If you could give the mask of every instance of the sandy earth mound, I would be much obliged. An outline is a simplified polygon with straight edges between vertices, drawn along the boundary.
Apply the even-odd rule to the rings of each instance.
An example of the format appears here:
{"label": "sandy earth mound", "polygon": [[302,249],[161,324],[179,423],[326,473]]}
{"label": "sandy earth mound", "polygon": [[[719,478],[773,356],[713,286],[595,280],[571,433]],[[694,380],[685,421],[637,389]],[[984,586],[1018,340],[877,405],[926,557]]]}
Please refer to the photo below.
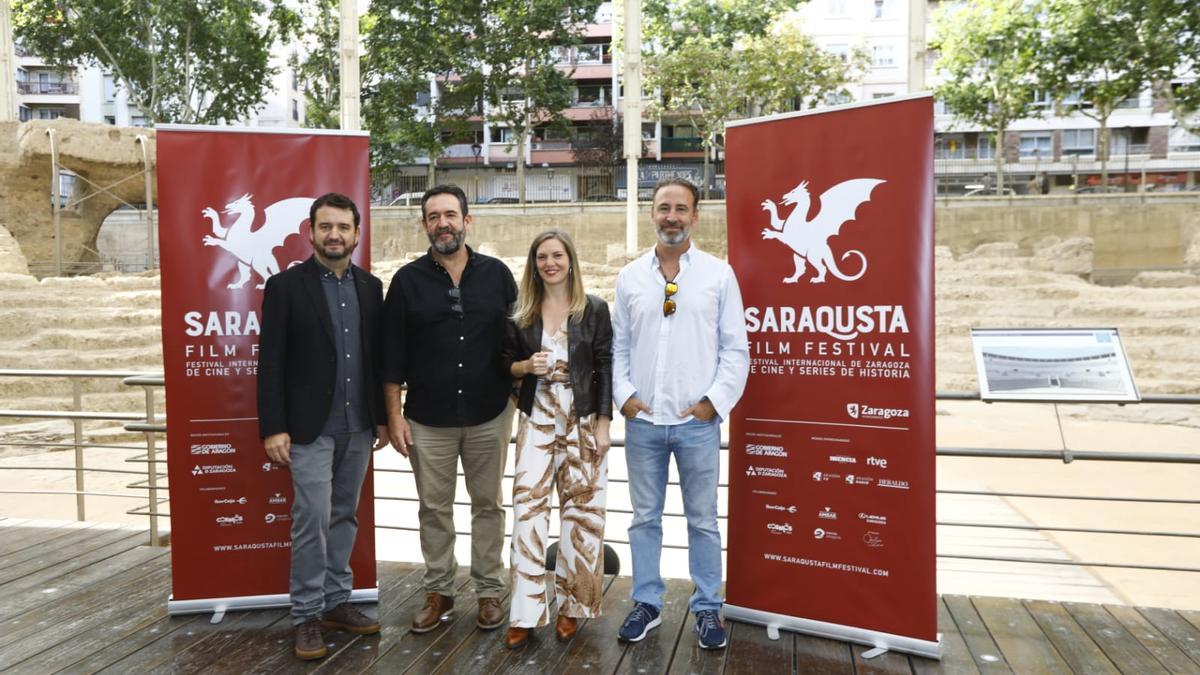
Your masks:
{"label": "sandy earth mound", "polygon": [[[1033,256],[1019,257],[1011,244],[987,244],[956,260],[947,248],[937,250],[937,385],[940,390],[972,390],[977,388],[969,331],[970,327],[1116,327],[1121,331],[1141,392],[1200,394],[1200,285],[1182,285],[1101,287],[1089,283],[1078,276],[1091,266],[1088,240],[1047,240]],[[162,368],[159,279],[156,273],[37,280],[25,274],[0,272],[0,292],[6,299],[0,312],[0,368],[131,370],[157,372]],[[0,407],[27,409],[66,407],[69,403],[70,385],[58,380],[0,379]],[[85,407],[95,410],[143,410],[145,404],[140,390],[130,390],[114,380],[93,380],[85,384]],[[1116,410],[1111,406],[1095,406],[1100,414],[1200,425],[1199,413],[1159,406]],[[611,301],[620,261],[613,265],[583,263],[588,289]],[[377,263],[374,270],[386,280],[412,256]],[[509,257],[505,261],[519,277],[525,260]],[[479,249],[488,253],[486,242]]]}

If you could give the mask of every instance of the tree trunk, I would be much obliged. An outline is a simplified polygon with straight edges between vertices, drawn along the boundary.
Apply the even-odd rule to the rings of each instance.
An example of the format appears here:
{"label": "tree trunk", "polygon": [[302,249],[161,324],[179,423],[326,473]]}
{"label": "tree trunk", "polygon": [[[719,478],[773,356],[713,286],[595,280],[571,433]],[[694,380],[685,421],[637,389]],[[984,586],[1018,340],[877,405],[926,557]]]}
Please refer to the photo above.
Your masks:
{"label": "tree trunk", "polygon": [[701,191],[703,199],[709,199],[709,171],[710,163],[709,154],[712,148],[706,145],[704,146],[704,155],[702,179]]}
{"label": "tree trunk", "polygon": [[995,162],[995,191],[997,195],[1002,194],[1004,185],[1004,177],[1003,173],[1004,155],[1005,150],[1003,145],[1004,129],[1001,128],[996,131],[994,156]]}
{"label": "tree trunk", "polygon": [[1107,193],[1107,187],[1109,183],[1108,165],[1109,153],[1109,137],[1107,125],[1107,116],[1102,116],[1100,120],[1100,126],[1098,131],[1097,146],[1097,153],[1101,166],[1101,193]]}
{"label": "tree trunk", "polygon": [[519,204],[524,205],[526,201],[525,166],[525,150],[527,139],[527,132],[523,131],[517,136],[516,170],[518,197]]}
{"label": "tree trunk", "polygon": [[431,153],[428,171],[427,189],[431,188],[437,185],[436,178],[436,166],[437,158]]}

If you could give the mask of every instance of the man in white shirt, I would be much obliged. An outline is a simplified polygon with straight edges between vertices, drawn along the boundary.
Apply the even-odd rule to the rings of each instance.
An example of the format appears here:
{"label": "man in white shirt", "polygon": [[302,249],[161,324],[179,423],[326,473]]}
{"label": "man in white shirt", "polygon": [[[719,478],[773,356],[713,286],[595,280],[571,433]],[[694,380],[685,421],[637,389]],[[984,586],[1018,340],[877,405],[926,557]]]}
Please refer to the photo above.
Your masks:
{"label": "man in white shirt", "polygon": [[627,265],[618,276],[613,316],[613,395],[626,421],[626,457],[634,516],[629,531],[633,568],[633,608],[619,631],[621,642],[637,642],[659,624],[665,587],[660,572],[663,509],[671,454],[675,456],[688,527],[689,571],[696,588],[689,602],[702,649],[724,648],[726,640],[719,613],[722,603],[719,592],[722,576],[721,538],[717,522],[720,424],[741,397],[748,373],[749,355],[740,289],[729,264],[699,249],[689,237],[698,219],[698,188],[683,179],[669,179],[656,186],[651,213],[659,239],[654,249]]}

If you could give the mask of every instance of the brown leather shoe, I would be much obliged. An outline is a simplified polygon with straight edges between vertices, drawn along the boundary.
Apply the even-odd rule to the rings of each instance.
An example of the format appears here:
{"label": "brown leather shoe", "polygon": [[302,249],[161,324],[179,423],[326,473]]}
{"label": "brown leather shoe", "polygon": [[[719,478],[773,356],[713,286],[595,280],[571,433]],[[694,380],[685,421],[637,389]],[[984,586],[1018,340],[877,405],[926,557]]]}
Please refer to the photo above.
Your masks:
{"label": "brown leather shoe", "polygon": [[368,635],[380,632],[381,627],[379,622],[369,617],[348,602],[344,602],[331,611],[324,614],[321,622],[322,628],[341,629],[360,635]]}
{"label": "brown leather shoe", "polygon": [[518,649],[525,646],[528,642],[531,629],[526,627],[519,627],[511,626],[506,630],[505,641],[505,646],[509,649]]}
{"label": "brown leather shoe", "polygon": [[295,640],[294,653],[301,660],[314,660],[326,657],[327,649],[321,633],[320,622],[316,619],[312,619],[295,627]]}
{"label": "brown leather shoe", "polygon": [[479,609],[477,619],[477,626],[483,629],[489,630],[501,626],[507,618],[505,613],[502,609],[498,598],[491,597],[479,598]]}
{"label": "brown leather shoe", "polygon": [[575,635],[578,629],[578,618],[565,616],[560,613],[557,618],[555,628],[556,636],[559,642],[569,642]]}
{"label": "brown leather shoe", "polygon": [[413,619],[411,630],[415,633],[423,633],[431,631],[439,626],[441,622],[449,620],[452,614],[454,599],[435,592],[427,592],[425,604]]}

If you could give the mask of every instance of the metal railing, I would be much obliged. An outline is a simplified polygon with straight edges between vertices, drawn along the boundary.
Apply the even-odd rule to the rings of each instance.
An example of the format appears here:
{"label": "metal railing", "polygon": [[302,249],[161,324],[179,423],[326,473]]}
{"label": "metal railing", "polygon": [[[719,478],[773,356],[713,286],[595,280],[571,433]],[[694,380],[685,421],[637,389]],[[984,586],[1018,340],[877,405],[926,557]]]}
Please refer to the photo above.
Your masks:
{"label": "metal railing", "polygon": [[[74,442],[36,445],[75,448],[76,466],[61,468],[77,472],[76,491],[0,491],[21,494],[59,494],[76,496],[79,520],[85,519],[84,496],[128,496],[86,491],[82,476],[89,471],[144,474],[146,478],[125,487],[148,490],[147,505],[126,512],[150,518],[152,542],[157,542],[157,519],[170,516],[158,506],[168,500],[158,495],[170,489],[157,483],[165,475],[159,472],[156,435],[166,431],[166,420],[154,416],[155,389],[164,385],[162,376],[102,371],[62,371],[0,370],[0,377],[66,377],[72,382],[75,404],[71,411],[0,410],[0,417],[51,418],[71,420],[75,428]],[[1038,460],[1068,463],[1093,461],[1200,466],[1200,454],[1145,451],[1098,451],[1070,449],[1064,441],[1060,449],[1032,448],[937,447],[937,457],[958,457]],[[125,429],[145,434],[147,454],[126,460],[146,464],[145,472],[88,467],[83,464],[83,450],[89,447],[119,447],[139,449],[134,446],[107,446],[82,442],[81,424],[87,420],[126,420]],[[145,388],[146,413],[108,413],[83,411],[80,403],[81,380],[94,377],[121,378],[126,385]],[[1172,505],[1185,507],[1200,506],[1200,500],[1128,495],[1097,495],[981,490],[938,489],[936,494],[1031,499]],[[1125,536],[1200,539],[1200,531],[1149,530],[938,520],[937,526]],[[1150,565],[1101,560],[1090,561],[947,553],[938,553],[938,557],[999,562],[1100,567],[1198,573],[1200,567],[1164,564]],[[1200,395],[1144,395],[1139,405],[1200,405]],[[979,401],[979,392],[938,392],[938,401]],[[381,502],[418,502],[418,497],[378,493],[374,499]],[[416,526],[376,524],[377,529],[417,532]],[[377,474],[412,474],[411,468],[393,469],[376,467]],[[609,513],[632,515],[632,509],[608,508]],[[628,479],[609,476],[608,484],[628,484]],[[682,512],[664,511],[664,518],[685,518]],[[624,438],[613,438],[612,447],[624,447]],[[608,538],[607,543],[628,545],[628,540]],[[13,467],[9,470],[47,470],[43,467]],[[664,548],[686,549],[686,545],[663,543]],[[469,507],[470,501],[456,500],[454,506]],[[728,452],[728,443],[721,443],[721,452]],[[718,489],[728,489],[728,483],[721,482]],[[504,508],[511,509],[511,501],[505,501]],[[469,536],[469,532],[459,530],[458,535]],[[669,481],[669,485],[679,486],[677,481]],[[5,441],[6,446],[21,444]]]}
{"label": "metal railing", "polygon": [[[69,471],[75,474],[75,490],[16,490],[0,489],[0,494],[45,495],[75,496],[76,520],[87,520],[86,497],[99,497],[147,500],[146,514],[150,516],[150,545],[159,545],[157,513],[159,504],[167,500],[158,495],[157,480],[166,476],[159,472],[155,433],[165,429],[165,424],[155,413],[155,390],[162,385],[162,378],[137,372],[115,371],[0,369],[0,378],[66,379],[71,384],[72,404],[68,410],[46,410],[0,409],[0,418],[63,420],[71,422],[72,434],[69,442],[26,441],[7,439],[0,440],[0,445],[15,447],[48,448],[69,448],[73,450],[73,466],[59,467],[13,465],[1,468],[13,471]],[[110,411],[89,411],[83,409],[83,381],[97,379],[120,379],[127,385],[145,385],[145,411],[141,413]],[[153,427],[144,432],[145,446],[88,442],[84,440],[83,423],[97,421],[122,422],[128,431],[144,431],[140,427]],[[91,466],[86,463],[85,451],[92,448],[122,449],[146,452],[145,459],[136,457],[125,462],[147,462],[146,470],[136,470]],[[86,490],[86,476],[90,473],[146,476],[144,480],[125,485],[127,489],[149,488],[146,498],[136,494]],[[125,512],[136,516],[143,513],[139,507]]]}
{"label": "metal railing", "polygon": [[17,83],[17,87],[18,93],[26,95],[75,95],[79,93],[79,87],[77,82],[71,81],[53,82],[28,81]]}

